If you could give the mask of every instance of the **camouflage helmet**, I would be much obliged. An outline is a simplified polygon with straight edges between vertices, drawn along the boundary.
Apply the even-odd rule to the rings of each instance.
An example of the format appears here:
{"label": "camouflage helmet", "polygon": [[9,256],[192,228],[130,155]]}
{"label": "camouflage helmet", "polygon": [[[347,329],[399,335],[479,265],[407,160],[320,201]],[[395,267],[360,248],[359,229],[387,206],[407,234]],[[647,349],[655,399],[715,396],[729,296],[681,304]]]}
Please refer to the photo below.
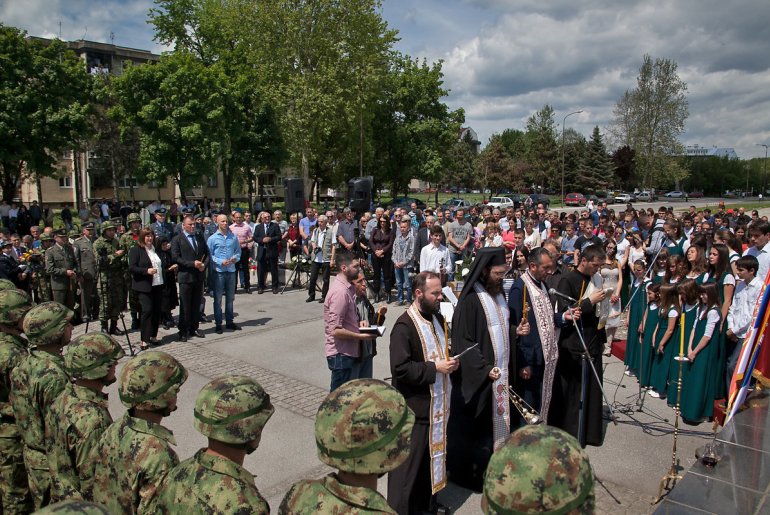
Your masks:
{"label": "camouflage helmet", "polygon": [[402,394],[383,381],[372,379],[359,379],[348,382],[328,395],[318,409],[315,424],[315,435],[319,459],[326,464],[342,471],[360,474],[377,474],[390,472],[408,459],[412,428],[415,419]]}
{"label": "camouflage helmet", "polygon": [[0,291],[0,324],[15,326],[33,306],[31,299],[28,293],[22,290],[16,289],[5,289]]}
{"label": "camouflage helmet", "polygon": [[11,281],[6,279],[0,279],[0,291],[11,289],[17,289],[16,285]]}
{"label": "camouflage helmet", "polygon": [[42,515],[53,514],[102,515],[110,515],[109,511],[101,505],[81,500],[69,500],[49,505],[33,513]]}
{"label": "camouflage helmet", "polygon": [[38,239],[41,243],[47,241],[51,241],[54,239],[53,238],[49,233],[45,233],[45,232],[41,234]]}
{"label": "camouflage helmet", "polygon": [[197,397],[194,412],[194,427],[205,436],[229,444],[240,444],[252,441],[259,437],[263,428],[274,412],[269,396],[259,384],[249,377],[237,375],[215,379],[203,387]]}
{"label": "camouflage helmet", "polygon": [[594,512],[593,472],[588,457],[575,438],[560,429],[544,425],[528,425],[514,432],[500,449],[492,455],[485,475],[481,508],[487,514],[520,513],[536,513],[581,514]]}
{"label": "camouflage helmet", "polygon": [[146,351],[134,357],[125,364],[120,374],[119,398],[126,407],[153,411],[167,408],[181,386],[187,379],[188,373],[181,363],[171,356],[161,351]]}
{"label": "camouflage helmet", "polygon": [[116,230],[117,226],[112,222],[110,221],[106,221],[101,224],[101,231],[103,232],[110,229]]}
{"label": "camouflage helmet", "polygon": [[34,307],[27,312],[23,322],[23,330],[29,342],[30,347],[60,343],[65,344],[61,340],[67,325],[73,318],[74,312],[62,304],[55,302],[44,302]]}
{"label": "camouflage helmet", "polygon": [[120,345],[113,337],[101,332],[91,332],[79,336],[71,341],[64,349],[64,368],[72,377],[86,379],[100,379],[105,377],[114,363],[126,354]]}
{"label": "camouflage helmet", "polygon": [[141,224],[141,218],[139,214],[137,213],[129,213],[127,217],[127,223],[130,224],[134,222],[140,222]]}

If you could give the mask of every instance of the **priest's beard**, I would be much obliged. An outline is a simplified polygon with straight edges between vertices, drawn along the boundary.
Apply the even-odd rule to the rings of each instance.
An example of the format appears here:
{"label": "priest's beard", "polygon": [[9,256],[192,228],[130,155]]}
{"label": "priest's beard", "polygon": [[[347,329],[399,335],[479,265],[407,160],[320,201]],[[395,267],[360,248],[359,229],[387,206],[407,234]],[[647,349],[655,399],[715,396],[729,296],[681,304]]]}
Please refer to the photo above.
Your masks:
{"label": "priest's beard", "polygon": [[437,314],[440,310],[440,299],[433,302],[428,301],[425,297],[421,297],[418,301],[419,309],[421,312],[430,315]]}
{"label": "priest's beard", "polygon": [[503,279],[494,277],[488,272],[484,278],[484,287],[487,293],[493,296],[498,295],[503,293]]}

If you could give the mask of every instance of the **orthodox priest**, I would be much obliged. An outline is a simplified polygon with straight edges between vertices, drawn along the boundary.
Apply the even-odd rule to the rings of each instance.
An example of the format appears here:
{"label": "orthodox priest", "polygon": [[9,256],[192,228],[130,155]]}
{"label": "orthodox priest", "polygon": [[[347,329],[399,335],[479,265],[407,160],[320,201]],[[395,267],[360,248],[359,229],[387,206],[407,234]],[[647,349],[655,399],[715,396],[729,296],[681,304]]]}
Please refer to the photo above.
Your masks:
{"label": "orthodox priest", "polygon": [[508,299],[512,326],[517,326],[524,322],[529,324],[529,333],[517,337],[516,352],[517,377],[515,379],[515,390],[530,406],[539,412],[543,420],[547,423],[557,365],[559,332],[564,317],[571,321],[571,315],[566,312],[563,316],[554,313],[554,307],[550,299],[546,282],[554,268],[555,261],[552,254],[543,247],[532,250],[527,259],[527,269],[512,285]]}
{"label": "orthodox priest", "polygon": [[[510,433],[510,416],[512,407],[508,396],[509,379],[516,370],[514,358],[511,353],[509,311],[503,292],[503,280],[508,268],[503,247],[486,247],[478,251],[453,316],[452,327],[452,355],[458,355],[467,350],[460,358],[460,369],[452,375],[451,417],[449,426],[447,463],[450,479],[457,484],[481,492],[484,473],[492,453],[501,446]],[[522,324],[517,331],[527,331],[528,327]]]}
{"label": "orthodox priest", "polygon": [[[582,446],[589,445],[601,446],[603,439],[603,399],[601,387],[586,361],[584,374],[582,359],[584,351],[577,329],[581,330],[588,352],[588,358],[593,362],[600,381],[602,377],[602,354],[606,340],[605,330],[600,328],[596,308],[605,297],[605,292],[601,288],[601,277],[595,276],[605,261],[606,255],[601,246],[589,245],[581,251],[577,268],[569,272],[560,280],[557,291],[578,301],[580,315],[575,324],[569,322],[561,329],[559,339],[559,352],[553,398],[550,408],[549,424],[559,427],[577,438]],[[579,434],[581,390],[586,387],[585,424],[585,434],[581,442]],[[563,316],[572,305],[560,296],[557,305],[557,312]]]}
{"label": "orthodox priest", "polygon": [[413,289],[415,300],[405,313],[400,316],[393,327],[390,342],[390,357],[393,386],[403,394],[408,405],[415,414],[415,423],[412,430],[409,458],[388,476],[388,503],[398,514],[405,515],[427,511],[435,513],[438,507],[434,495],[446,486],[446,436],[449,411],[451,384],[448,376],[459,367],[459,360],[449,357],[444,320],[440,313],[440,303],[442,299],[441,276],[432,272],[422,272],[414,278]]}

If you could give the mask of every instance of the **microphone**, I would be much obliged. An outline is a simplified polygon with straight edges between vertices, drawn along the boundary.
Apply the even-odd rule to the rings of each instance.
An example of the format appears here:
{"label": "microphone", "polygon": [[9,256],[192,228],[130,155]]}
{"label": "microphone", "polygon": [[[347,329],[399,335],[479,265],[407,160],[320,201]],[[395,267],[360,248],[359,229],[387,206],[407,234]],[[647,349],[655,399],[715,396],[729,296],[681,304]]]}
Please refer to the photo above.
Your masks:
{"label": "microphone", "polygon": [[573,304],[577,304],[579,302],[578,301],[567,295],[559,292],[553,288],[550,288],[548,291],[550,295],[558,296],[559,297]]}

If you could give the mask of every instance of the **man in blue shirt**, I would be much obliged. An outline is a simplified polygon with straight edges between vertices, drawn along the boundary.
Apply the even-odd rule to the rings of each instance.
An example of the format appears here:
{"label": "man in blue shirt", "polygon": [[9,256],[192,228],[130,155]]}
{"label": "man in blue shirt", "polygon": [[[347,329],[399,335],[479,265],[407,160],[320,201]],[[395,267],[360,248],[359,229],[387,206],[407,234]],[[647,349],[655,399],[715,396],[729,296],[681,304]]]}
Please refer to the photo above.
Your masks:
{"label": "man in blue shirt", "polygon": [[237,330],[241,329],[233,321],[233,303],[235,291],[236,265],[241,256],[240,244],[234,234],[230,231],[227,216],[219,213],[216,218],[218,230],[208,239],[207,243],[210,253],[210,258],[213,265],[211,271],[213,278],[212,283],[214,295],[214,312],[217,334],[222,334],[222,308],[221,303],[222,295],[225,294],[225,311],[226,329]]}

